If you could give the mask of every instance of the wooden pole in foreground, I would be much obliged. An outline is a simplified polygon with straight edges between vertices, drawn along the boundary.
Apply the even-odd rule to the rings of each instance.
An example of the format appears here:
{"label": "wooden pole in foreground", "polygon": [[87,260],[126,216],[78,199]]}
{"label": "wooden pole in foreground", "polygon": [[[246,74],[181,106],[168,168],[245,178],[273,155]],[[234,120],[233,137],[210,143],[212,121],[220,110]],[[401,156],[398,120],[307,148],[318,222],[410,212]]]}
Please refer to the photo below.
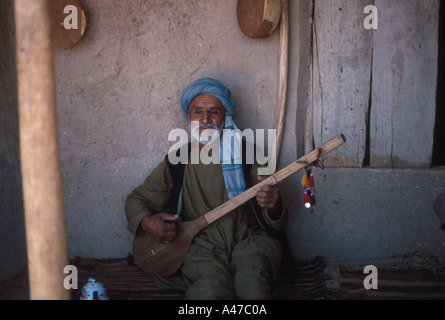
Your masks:
{"label": "wooden pole in foreground", "polygon": [[43,300],[70,299],[70,292],[64,288],[63,282],[64,276],[63,269],[68,264],[65,221],[63,205],[62,187],[58,149],[58,144],[53,57],[52,26],[50,16],[50,0],[15,0],[15,10],[19,119],[20,152],[27,246],[30,293],[30,299]]}

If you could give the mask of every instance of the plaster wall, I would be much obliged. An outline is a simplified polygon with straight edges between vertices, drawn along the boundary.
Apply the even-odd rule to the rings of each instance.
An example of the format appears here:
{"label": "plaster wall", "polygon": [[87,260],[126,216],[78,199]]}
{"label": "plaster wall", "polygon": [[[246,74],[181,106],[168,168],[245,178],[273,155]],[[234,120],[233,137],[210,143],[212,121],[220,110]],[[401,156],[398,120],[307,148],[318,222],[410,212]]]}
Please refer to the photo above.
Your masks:
{"label": "plaster wall", "polygon": [[[434,255],[445,261],[445,233],[440,227],[440,221],[432,208],[435,198],[445,190],[445,169],[413,169],[327,168],[323,170],[316,169],[314,173],[317,203],[313,213],[303,207],[302,196],[287,199],[294,209],[288,224],[288,236],[291,241],[293,255],[300,259],[320,256],[334,262],[349,263],[360,261],[371,261],[376,258],[382,258],[420,252]],[[287,182],[294,192],[299,188],[298,181],[293,184]],[[294,178],[301,178],[301,173]]]}

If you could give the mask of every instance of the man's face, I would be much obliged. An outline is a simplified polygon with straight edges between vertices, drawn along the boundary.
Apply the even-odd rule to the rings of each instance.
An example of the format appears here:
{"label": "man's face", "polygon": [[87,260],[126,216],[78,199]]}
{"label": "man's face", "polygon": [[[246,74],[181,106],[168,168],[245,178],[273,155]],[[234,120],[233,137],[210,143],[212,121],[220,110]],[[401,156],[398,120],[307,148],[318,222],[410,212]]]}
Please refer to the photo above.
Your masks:
{"label": "man's face", "polygon": [[[190,106],[188,113],[188,121],[197,121],[201,124],[211,124],[219,128],[220,128],[223,123],[225,116],[225,110],[220,100],[213,96],[208,94],[200,94],[191,101]],[[209,129],[212,127],[204,127],[199,128],[200,135],[205,129]]]}

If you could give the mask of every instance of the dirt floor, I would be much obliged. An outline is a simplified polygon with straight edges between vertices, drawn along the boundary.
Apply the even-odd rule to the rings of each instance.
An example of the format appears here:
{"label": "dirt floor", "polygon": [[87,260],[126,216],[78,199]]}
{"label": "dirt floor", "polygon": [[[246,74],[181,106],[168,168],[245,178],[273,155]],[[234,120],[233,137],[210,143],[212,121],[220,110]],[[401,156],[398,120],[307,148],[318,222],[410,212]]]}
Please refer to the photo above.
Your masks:
{"label": "dirt floor", "polygon": [[[344,263],[338,263],[326,262],[322,257],[311,260],[295,262],[294,267],[296,279],[289,283],[284,283],[275,289],[276,293],[276,299],[283,300],[445,300],[445,264],[432,254],[424,252],[415,252],[410,254],[365,261],[351,261]],[[69,262],[77,266],[79,288],[72,291],[72,299],[79,299],[80,288],[91,277],[105,284],[112,300],[184,300],[184,293],[179,291],[161,291],[153,286],[153,277],[146,274],[133,264],[132,256],[120,259],[89,259],[77,257]],[[0,283],[0,300],[29,300],[27,270],[25,269],[15,277]],[[364,282],[367,275],[363,273],[365,265],[375,265],[378,271],[378,288],[368,290],[364,288]]]}

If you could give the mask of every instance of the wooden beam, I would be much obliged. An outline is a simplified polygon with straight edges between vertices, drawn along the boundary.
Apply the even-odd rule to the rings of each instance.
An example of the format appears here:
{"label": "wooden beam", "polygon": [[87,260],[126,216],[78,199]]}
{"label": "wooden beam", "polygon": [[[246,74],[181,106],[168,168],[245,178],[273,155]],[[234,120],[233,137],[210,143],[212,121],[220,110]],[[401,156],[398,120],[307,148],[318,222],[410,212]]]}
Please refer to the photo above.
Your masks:
{"label": "wooden beam", "polygon": [[280,155],[284,131],[286,108],[287,104],[288,82],[289,56],[289,0],[282,0],[281,9],[280,34],[279,53],[279,71],[278,94],[276,110],[275,109],[274,127],[277,131],[276,154],[277,154],[276,163],[278,163]]}
{"label": "wooden beam", "polygon": [[64,288],[63,283],[64,275],[63,270],[68,263],[61,177],[58,150],[58,142],[54,80],[52,27],[48,0],[15,0],[16,43],[17,57],[20,150],[27,247],[30,290],[30,298],[39,300],[70,299],[70,292]]}

